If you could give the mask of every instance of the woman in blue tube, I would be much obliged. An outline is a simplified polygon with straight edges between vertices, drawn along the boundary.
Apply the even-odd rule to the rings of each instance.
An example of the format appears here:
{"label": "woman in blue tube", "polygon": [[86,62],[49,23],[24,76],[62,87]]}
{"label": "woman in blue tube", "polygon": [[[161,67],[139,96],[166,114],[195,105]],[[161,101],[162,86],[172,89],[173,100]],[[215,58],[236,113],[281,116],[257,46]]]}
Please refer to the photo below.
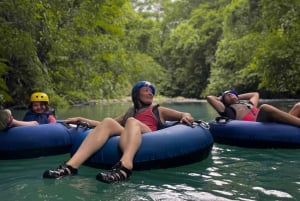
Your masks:
{"label": "woman in blue tube", "polygon": [[240,94],[234,90],[227,90],[219,97],[211,95],[207,96],[207,100],[210,105],[222,116],[227,117],[230,119],[249,121],[266,122],[272,122],[283,123],[292,125],[300,127],[300,103],[296,103],[289,112],[285,112],[271,105],[267,104],[263,104],[258,108],[259,98],[259,92],[252,92]]}
{"label": "woman in blue tube", "polygon": [[[100,173],[95,176],[97,180],[107,183],[114,183],[128,179],[132,173],[133,165],[133,159],[141,144],[143,133],[151,132],[159,129],[159,122],[172,121],[180,121],[187,124],[192,124],[194,120],[192,116],[188,113],[185,113],[164,107],[160,107],[153,105],[153,97],[155,93],[155,88],[149,81],[139,81],[132,89],[132,93],[131,93],[133,105],[125,114],[115,118],[104,118],[101,122],[80,117],[69,118],[64,121],[67,123],[82,121],[92,126],[96,126],[85,139],[77,151],[65,164],[61,165],[56,169],[50,170],[46,170],[43,174],[43,178],[59,178],[65,176],[76,175],[78,171],[79,166],[85,162],[90,156],[100,149],[111,136],[120,135],[119,146],[122,152],[122,155],[119,162],[112,167],[111,170],[105,173]],[[159,114],[159,120],[153,111],[156,107]]]}

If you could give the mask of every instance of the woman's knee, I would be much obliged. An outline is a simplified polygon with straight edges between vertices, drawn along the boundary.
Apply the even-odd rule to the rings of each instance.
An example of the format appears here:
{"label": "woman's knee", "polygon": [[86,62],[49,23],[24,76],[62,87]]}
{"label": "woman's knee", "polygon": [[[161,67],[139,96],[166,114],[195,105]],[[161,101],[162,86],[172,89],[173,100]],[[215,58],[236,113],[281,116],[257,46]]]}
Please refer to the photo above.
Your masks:
{"label": "woman's knee", "polygon": [[271,121],[272,120],[274,115],[275,115],[277,109],[274,107],[268,104],[262,104],[259,108],[259,112],[257,116],[256,121],[261,122]]}
{"label": "woman's knee", "polygon": [[119,122],[116,122],[116,120],[112,118],[108,117],[107,117],[105,118],[101,121],[102,126],[103,125],[109,125],[110,126],[115,124]]}
{"label": "woman's knee", "polygon": [[276,108],[268,104],[262,104],[259,109],[261,110],[259,111],[267,112],[271,112],[275,110],[276,110]]}
{"label": "woman's knee", "polygon": [[103,119],[102,122],[107,122],[116,121],[114,119],[110,117],[107,117]]}
{"label": "woman's knee", "polygon": [[300,102],[299,102],[295,104],[294,107],[295,108],[299,110],[300,110]]}
{"label": "woman's knee", "polygon": [[138,126],[139,125],[139,121],[133,117],[130,117],[126,120],[125,127],[130,126]]}
{"label": "woman's knee", "polygon": [[109,117],[105,118],[101,121],[101,122],[95,129],[102,133],[107,133],[108,135],[112,135],[119,134],[123,131],[123,127],[114,119]]}
{"label": "woman's knee", "polygon": [[125,129],[137,129],[134,131],[137,131],[141,133],[151,132],[151,130],[147,125],[132,117],[128,118],[125,124]]}
{"label": "woman's knee", "polygon": [[299,102],[295,104],[289,112],[289,114],[290,114],[299,118],[300,116],[300,102]]}

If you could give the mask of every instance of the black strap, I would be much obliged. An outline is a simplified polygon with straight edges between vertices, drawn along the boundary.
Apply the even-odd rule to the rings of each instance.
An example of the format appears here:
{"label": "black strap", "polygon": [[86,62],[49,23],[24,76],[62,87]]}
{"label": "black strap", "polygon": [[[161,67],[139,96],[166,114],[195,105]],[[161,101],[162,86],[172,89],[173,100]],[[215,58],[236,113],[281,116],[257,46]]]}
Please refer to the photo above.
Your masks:
{"label": "black strap", "polygon": [[209,123],[208,123],[204,121],[199,119],[200,120],[195,120],[193,124],[192,123],[192,127],[199,126],[203,128],[208,130],[209,128],[210,130],[210,126]]}
{"label": "black strap", "polygon": [[217,123],[226,123],[231,120],[231,119],[225,116],[218,116],[220,117],[216,117],[215,120]]}
{"label": "black strap", "polygon": [[158,121],[158,130],[165,128],[165,125],[162,123],[160,118],[158,109],[159,105],[160,104],[155,105],[153,108],[153,110],[152,110]]}
{"label": "black strap", "polygon": [[89,129],[95,128],[95,126],[92,126],[90,125],[86,122],[79,121],[75,122],[72,122],[66,123],[62,121],[58,121],[58,123],[60,123],[69,129],[72,128],[71,124],[76,125],[76,128],[80,128]]}

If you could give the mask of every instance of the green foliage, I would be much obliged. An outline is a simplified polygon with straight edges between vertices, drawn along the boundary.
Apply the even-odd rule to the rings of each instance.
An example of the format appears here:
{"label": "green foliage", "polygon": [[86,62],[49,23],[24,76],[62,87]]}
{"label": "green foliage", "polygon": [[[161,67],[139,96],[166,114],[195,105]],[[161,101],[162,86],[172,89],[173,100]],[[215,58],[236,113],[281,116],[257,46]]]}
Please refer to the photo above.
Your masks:
{"label": "green foliage", "polygon": [[6,76],[8,72],[7,71],[8,68],[6,64],[7,62],[8,61],[4,59],[0,59],[0,106],[1,106],[7,101],[12,101],[12,99],[10,95],[9,96],[9,91],[7,86],[6,83]]}
{"label": "green foliage", "polygon": [[267,2],[260,2],[261,10],[263,18],[262,20],[268,25],[268,29],[264,30],[264,38],[263,43],[260,43],[254,56],[253,70],[257,72],[260,78],[260,82],[259,87],[274,92],[287,92],[295,95],[300,89],[300,76],[299,58],[300,49],[298,45],[297,45],[300,41],[299,33],[300,29],[300,16],[299,12],[300,6],[298,1],[290,1],[274,2],[271,4],[267,4]]}
{"label": "green foliage", "polygon": [[188,97],[200,97],[201,92],[206,88],[209,75],[210,66],[214,58],[217,43],[222,33],[221,28],[222,16],[219,14],[222,13],[224,8],[222,5],[229,1],[219,1],[220,4],[216,4],[215,2],[203,1],[198,8],[194,9],[188,21],[182,23],[172,30],[168,37],[164,42],[163,50],[164,60],[164,67],[166,65],[170,76],[167,80],[166,84],[168,89],[164,95],[171,96],[175,96],[182,95]]}
{"label": "green foliage", "polygon": [[0,58],[6,63],[2,64],[6,66],[4,76],[1,78],[5,80],[5,84],[2,84],[3,88],[8,92],[4,91],[4,97],[7,102],[23,104],[27,104],[27,99],[23,99],[26,97],[33,91],[42,89],[47,90],[50,85],[48,75],[44,65],[41,63],[37,54],[36,43],[37,42],[35,37],[37,33],[35,29],[39,22],[35,19],[34,12],[29,1],[18,1],[14,2],[8,1],[3,1],[1,6],[0,15],[1,26],[0,35],[0,42],[1,46],[0,51]]}
{"label": "green foliage", "polygon": [[128,95],[132,86],[137,80],[144,79],[155,81],[164,74],[160,66],[150,55],[159,57],[159,36],[156,36],[159,31],[151,20],[144,20],[137,15],[126,0],[82,1],[67,0],[63,1],[36,0],[14,1],[7,0],[1,3],[1,50],[1,74],[0,89],[6,103],[17,104],[27,104],[27,98],[34,90],[44,91],[51,95],[52,104],[58,107],[66,105],[66,103],[77,104],[90,99],[114,98]]}
{"label": "green foliage", "polygon": [[300,47],[293,45],[299,43],[299,23],[300,17],[299,13],[300,5],[295,1],[251,1],[237,0],[227,5],[223,30],[223,39],[219,42],[215,61],[212,65],[211,72],[210,81],[205,91],[203,91],[203,95],[220,92],[228,88],[234,88],[240,91],[245,91],[262,90],[276,93],[285,92],[288,94],[295,94],[300,90],[299,85],[299,60],[297,59]]}
{"label": "green foliage", "polygon": [[[245,72],[245,68],[249,63],[249,55],[253,55],[256,50],[258,42],[261,40],[261,36],[258,34],[253,34],[251,35],[247,35],[241,38],[234,40],[227,40],[225,39],[220,41],[216,55],[216,60],[213,64],[211,70],[211,75],[209,79],[210,84],[208,86],[206,90],[215,93],[219,93],[223,91],[228,88],[233,88],[237,90],[244,90],[246,91],[256,89],[258,81],[257,74],[256,72],[250,71]],[[210,94],[205,91],[206,95]]]}
{"label": "green foliage", "polygon": [[175,29],[170,35],[169,40],[166,41],[164,45],[165,65],[168,66],[168,70],[170,78],[165,82],[165,84],[168,90],[165,91],[163,95],[172,96],[176,96],[180,95],[180,91],[184,93],[185,89],[187,95],[193,87],[191,86],[195,82],[186,82],[189,76],[190,80],[194,73],[194,66],[189,65],[193,55],[190,53],[197,50],[198,48],[197,44],[200,39],[197,33],[197,30],[188,24],[183,23]]}
{"label": "green foliage", "polygon": [[300,65],[298,57],[300,48],[294,46],[295,42],[300,41],[300,37],[297,35],[292,39],[287,36],[283,36],[277,33],[276,35],[267,34],[269,35],[265,40],[263,46],[259,48],[254,58],[255,62],[253,65],[253,71],[257,71],[261,81],[259,87],[261,88],[265,88],[270,91],[283,92],[289,92],[295,95],[299,91],[300,71]]}
{"label": "green foliage", "polygon": [[138,80],[150,80],[158,89],[159,93],[168,96],[203,97],[209,94],[218,94],[229,87],[241,91],[260,90],[273,93],[297,94],[300,90],[300,62],[299,57],[300,5],[297,0],[278,1],[240,0],[190,0],[163,1],[159,0],[103,0],[99,1],[67,0],[63,1],[57,0],[2,0],[0,4],[0,85],[1,105],[6,106],[20,104],[25,106],[32,91],[43,91],[50,95],[51,103],[57,107],[63,107],[69,104],[78,104],[91,99],[117,98],[130,94],[131,88]]}

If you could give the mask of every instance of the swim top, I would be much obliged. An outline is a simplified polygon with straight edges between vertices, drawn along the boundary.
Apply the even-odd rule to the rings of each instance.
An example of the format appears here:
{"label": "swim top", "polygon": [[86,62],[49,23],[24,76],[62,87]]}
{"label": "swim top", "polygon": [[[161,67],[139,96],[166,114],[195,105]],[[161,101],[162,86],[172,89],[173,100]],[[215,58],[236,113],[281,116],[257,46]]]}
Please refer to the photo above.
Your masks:
{"label": "swim top", "polygon": [[158,121],[155,115],[152,110],[153,110],[153,106],[149,107],[145,110],[141,112],[136,114],[135,117],[138,120],[145,124],[153,131],[159,130],[158,129]]}
{"label": "swim top", "polygon": [[237,103],[233,104],[228,107],[226,107],[224,112],[220,113],[220,115],[225,116],[231,119],[249,121],[256,121],[256,119],[259,109],[255,106],[249,101],[248,103]]}

